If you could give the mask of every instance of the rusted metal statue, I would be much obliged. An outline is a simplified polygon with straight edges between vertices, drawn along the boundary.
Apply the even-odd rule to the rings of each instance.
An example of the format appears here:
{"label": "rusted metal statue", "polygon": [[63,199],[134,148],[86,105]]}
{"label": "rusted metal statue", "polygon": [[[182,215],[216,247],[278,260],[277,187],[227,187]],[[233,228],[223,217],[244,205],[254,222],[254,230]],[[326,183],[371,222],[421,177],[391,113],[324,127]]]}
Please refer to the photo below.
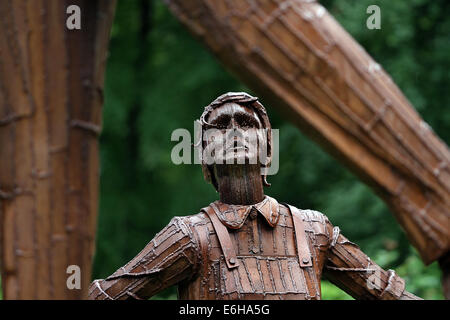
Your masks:
{"label": "rusted metal statue", "polygon": [[[202,167],[206,180],[212,183],[220,195],[220,199],[203,208],[199,214],[183,217],[175,217],[134,259],[104,280],[94,280],[89,289],[89,299],[146,299],[172,285],[178,285],[179,299],[321,299],[320,278],[325,277],[355,298],[360,299],[420,299],[405,290],[405,282],[392,270],[384,271],[355,245],[342,235],[338,227],[332,225],[324,214],[311,210],[301,210],[287,204],[283,204],[264,194],[263,186],[268,184],[260,168],[270,166],[271,154],[271,128],[266,111],[256,98],[244,93],[228,93],[219,97],[206,107],[200,119],[203,136],[208,129],[215,129],[222,132],[244,132],[250,129],[266,129],[265,142],[257,144],[257,149],[267,148],[267,161],[251,163],[252,152],[244,135],[237,134],[223,149],[216,148],[216,153],[224,152],[226,157],[234,157],[234,163],[203,163]],[[214,140],[208,138],[200,140],[204,147],[221,144],[219,139]],[[236,159],[243,155],[245,164]]]}

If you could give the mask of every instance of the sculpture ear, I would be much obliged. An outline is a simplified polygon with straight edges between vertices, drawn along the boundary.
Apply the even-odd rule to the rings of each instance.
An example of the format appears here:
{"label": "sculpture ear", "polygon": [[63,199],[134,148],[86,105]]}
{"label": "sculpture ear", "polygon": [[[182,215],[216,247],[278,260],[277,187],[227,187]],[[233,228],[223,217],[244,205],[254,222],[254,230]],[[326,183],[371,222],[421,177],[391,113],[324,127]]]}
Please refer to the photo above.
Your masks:
{"label": "sculpture ear", "polygon": [[265,175],[261,175],[262,179],[263,185],[264,186],[270,187],[271,185],[267,180],[267,175],[263,174]]}

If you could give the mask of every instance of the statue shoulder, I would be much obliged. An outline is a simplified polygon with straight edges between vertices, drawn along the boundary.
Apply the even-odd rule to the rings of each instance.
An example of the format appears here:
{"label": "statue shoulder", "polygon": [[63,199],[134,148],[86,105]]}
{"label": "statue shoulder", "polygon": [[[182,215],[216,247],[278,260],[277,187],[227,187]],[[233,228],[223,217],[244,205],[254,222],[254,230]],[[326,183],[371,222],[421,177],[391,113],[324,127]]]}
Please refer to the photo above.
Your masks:
{"label": "statue shoulder", "polygon": [[[288,207],[293,208],[296,212],[302,216],[303,221],[307,223],[307,229],[311,229],[316,233],[320,233],[325,234],[330,237],[332,236],[333,232],[333,226],[326,215],[321,212],[316,210],[306,209],[301,209],[291,205],[283,204],[289,212]],[[296,214],[295,212],[291,214]]]}
{"label": "statue shoulder", "polygon": [[302,217],[304,221],[312,222],[329,223],[329,220],[327,216],[321,212],[316,210],[306,209],[302,209],[295,207],[295,206],[283,203],[284,206],[294,208]]}
{"label": "statue shoulder", "polygon": [[184,223],[194,229],[198,227],[198,226],[202,226],[209,222],[209,220],[206,215],[203,211],[199,212],[200,213],[185,216],[181,217],[177,217],[183,219]]}
{"label": "statue shoulder", "polygon": [[182,235],[182,237],[188,237],[192,239],[194,238],[193,233],[192,226],[190,221],[189,216],[174,216],[166,226],[166,227],[161,230],[157,235],[158,236],[162,234],[169,234],[169,235],[177,233]]}
{"label": "statue shoulder", "polygon": [[199,243],[204,242],[204,239],[209,233],[212,228],[210,225],[210,220],[202,210],[200,213],[184,216],[177,216],[172,219],[171,224],[174,220],[178,225],[183,225],[186,230],[188,230],[189,235]]}
{"label": "statue shoulder", "polygon": [[308,209],[299,209],[304,218],[304,220],[312,222],[319,222],[324,224],[325,223],[329,222],[329,221],[326,215],[319,211]]}

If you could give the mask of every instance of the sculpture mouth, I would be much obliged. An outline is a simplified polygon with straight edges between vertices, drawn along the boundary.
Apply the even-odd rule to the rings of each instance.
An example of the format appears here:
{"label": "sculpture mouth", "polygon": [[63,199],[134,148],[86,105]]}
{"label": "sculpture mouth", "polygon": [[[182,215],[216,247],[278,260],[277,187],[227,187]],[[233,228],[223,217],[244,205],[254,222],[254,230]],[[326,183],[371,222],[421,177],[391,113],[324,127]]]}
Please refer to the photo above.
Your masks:
{"label": "sculpture mouth", "polygon": [[242,142],[242,140],[238,139],[239,140],[234,140],[225,150],[225,152],[234,151],[248,151],[249,149],[246,143]]}
{"label": "sculpture mouth", "polygon": [[243,151],[247,151],[250,149],[246,146],[233,146],[228,148],[227,147],[226,152],[231,151],[240,151],[245,150]]}

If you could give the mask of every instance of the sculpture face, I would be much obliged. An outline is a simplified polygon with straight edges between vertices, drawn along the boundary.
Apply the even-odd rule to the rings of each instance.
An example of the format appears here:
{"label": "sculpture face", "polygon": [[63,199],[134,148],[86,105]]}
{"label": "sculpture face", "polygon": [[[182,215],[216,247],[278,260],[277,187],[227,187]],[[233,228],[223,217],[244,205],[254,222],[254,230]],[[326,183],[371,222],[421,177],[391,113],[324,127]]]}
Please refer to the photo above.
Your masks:
{"label": "sculpture face", "polygon": [[[258,100],[259,99],[243,92],[228,92],[218,97],[207,106],[198,120],[202,128],[201,143],[202,141],[202,169],[205,180],[213,184],[216,190],[218,190],[218,186],[214,172],[214,164],[228,164],[236,163],[241,164],[245,163],[256,164],[263,170],[270,167],[272,156],[272,137],[271,126],[265,108]],[[220,145],[224,140],[214,139],[207,133],[212,129],[219,132],[223,139],[223,133],[233,128],[242,128],[241,132],[256,131],[257,135],[256,141],[251,141],[247,138],[248,148],[235,149],[240,146],[237,142],[234,146],[235,150],[229,150],[227,162],[225,158],[224,152],[226,148]],[[266,179],[266,175],[261,171],[264,186],[270,186]],[[235,140],[242,142],[237,131]],[[249,133],[247,137],[254,137],[254,134]],[[222,150],[215,150],[217,148]]]}
{"label": "sculpture face", "polygon": [[262,123],[257,114],[251,107],[243,106],[233,102],[229,102],[212,110],[207,119],[210,129],[216,129],[209,132],[213,134],[207,135],[206,147],[212,149],[216,160],[220,158],[216,156],[221,154],[224,164],[257,164],[258,158],[258,140],[265,144],[265,139],[258,139],[259,132],[257,129],[262,129]]}

